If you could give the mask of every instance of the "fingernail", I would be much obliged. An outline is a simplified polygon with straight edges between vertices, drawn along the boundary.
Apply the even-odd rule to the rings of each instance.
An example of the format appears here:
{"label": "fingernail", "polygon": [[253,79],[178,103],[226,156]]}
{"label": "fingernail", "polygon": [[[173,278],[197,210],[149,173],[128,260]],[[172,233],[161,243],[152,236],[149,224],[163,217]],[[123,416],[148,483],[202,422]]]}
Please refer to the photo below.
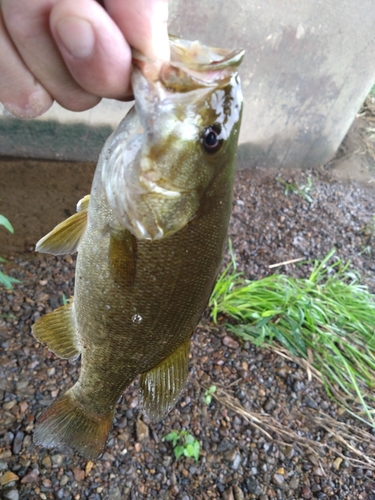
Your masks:
{"label": "fingernail", "polygon": [[20,102],[15,103],[7,102],[3,103],[4,108],[15,117],[25,119],[30,119],[35,118],[43,114],[50,108],[53,103],[53,100],[50,95],[46,92],[44,88],[40,86],[40,88],[36,88],[32,93],[28,95],[26,101],[22,103]]}
{"label": "fingernail", "polygon": [[93,53],[95,42],[95,37],[93,29],[90,23],[82,19],[74,17],[68,17],[59,21],[56,26],[57,33],[60,41],[68,52],[75,58],[82,59],[87,58]]}

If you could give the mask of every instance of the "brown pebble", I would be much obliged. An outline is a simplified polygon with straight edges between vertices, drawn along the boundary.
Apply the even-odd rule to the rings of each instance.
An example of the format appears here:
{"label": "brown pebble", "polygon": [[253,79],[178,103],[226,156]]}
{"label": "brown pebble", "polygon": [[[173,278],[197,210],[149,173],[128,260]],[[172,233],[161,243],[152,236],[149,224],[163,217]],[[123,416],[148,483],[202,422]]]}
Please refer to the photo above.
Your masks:
{"label": "brown pebble", "polygon": [[222,340],[223,345],[232,349],[236,349],[239,347],[239,343],[231,337],[229,336],[225,336]]}
{"label": "brown pebble", "polygon": [[25,484],[26,483],[32,483],[38,481],[39,471],[37,468],[35,468],[25,476],[22,478],[21,483]]}
{"label": "brown pebble", "polygon": [[312,493],[309,487],[305,486],[302,489],[302,495],[304,499],[308,499],[312,498]]}
{"label": "brown pebble", "polygon": [[50,456],[47,456],[42,459],[42,463],[46,468],[50,468],[52,466],[52,462]]}
{"label": "brown pebble", "polygon": [[138,419],[136,422],[136,428],[137,440],[141,442],[142,441],[149,438],[149,428],[142,420]]}
{"label": "brown pebble", "polygon": [[12,401],[7,402],[3,404],[3,409],[6,410],[10,410],[15,406],[17,402],[16,400],[12,400]]}
{"label": "brown pebble", "polygon": [[74,477],[74,479],[78,482],[83,481],[85,477],[85,471],[81,469],[77,468],[73,468],[72,470]]}
{"label": "brown pebble", "polygon": [[85,474],[87,477],[90,473],[94,465],[95,464],[91,461],[88,461],[85,468]]}
{"label": "brown pebble", "polygon": [[8,484],[11,482],[16,481],[20,478],[16,474],[11,471],[7,471],[1,476],[0,480],[0,484],[3,486]]}
{"label": "brown pebble", "polygon": [[134,446],[135,452],[139,453],[140,452],[142,448],[142,444],[137,442]]}
{"label": "brown pebble", "polygon": [[43,486],[47,488],[51,488],[52,486],[52,481],[49,479],[47,478],[42,481]]}
{"label": "brown pebble", "polygon": [[25,413],[27,411],[28,407],[28,403],[25,401],[23,401],[19,403],[19,406],[21,413]]}

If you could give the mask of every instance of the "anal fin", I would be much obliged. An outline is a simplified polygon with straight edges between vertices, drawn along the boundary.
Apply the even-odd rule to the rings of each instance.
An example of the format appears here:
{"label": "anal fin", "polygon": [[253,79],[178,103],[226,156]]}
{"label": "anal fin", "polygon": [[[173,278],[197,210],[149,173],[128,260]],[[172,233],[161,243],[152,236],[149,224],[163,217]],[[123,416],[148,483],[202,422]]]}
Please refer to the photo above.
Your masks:
{"label": "anal fin", "polygon": [[74,253],[78,248],[79,243],[85,231],[87,223],[87,215],[90,196],[89,194],[77,203],[77,212],[66,220],[57,225],[56,227],[37,242],[35,250],[42,253],[49,253],[55,255],[60,255]]}
{"label": "anal fin", "polygon": [[79,356],[80,349],[78,336],[73,315],[73,303],[72,301],[67,304],[46,315],[38,319],[32,327],[32,333],[37,340],[48,347],[53,353],[62,358],[73,359]]}
{"label": "anal fin", "polygon": [[143,411],[147,417],[154,422],[158,422],[164,418],[174,406],[184,386],[187,377],[188,369],[188,358],[190,350],[190,339],[176,349],[171,355],[158,365],[148,372],[141,374],[139,391],[143,404]]}

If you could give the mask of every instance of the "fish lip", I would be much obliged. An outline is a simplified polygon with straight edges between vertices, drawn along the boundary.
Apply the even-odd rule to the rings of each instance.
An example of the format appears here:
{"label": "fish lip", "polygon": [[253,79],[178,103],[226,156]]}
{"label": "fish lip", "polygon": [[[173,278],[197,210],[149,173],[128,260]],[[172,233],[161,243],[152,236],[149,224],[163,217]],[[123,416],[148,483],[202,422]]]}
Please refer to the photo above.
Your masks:
{"label": "fish lip", "polygon": [[205,45],[197,41],[186,40],[170,35],[169,37],[171,52],[171,57],[170,61],[153,60],[148,58],[135,49],[132,50],[133,60],[133,65],[148,81],[159,82],[167,89],[178,90],[183,92],[201,87],[214,87],[219,84],[226,85],[233,74],[237,72],[237,68],[241,63],[245,53],[244,49],[224,49]]}

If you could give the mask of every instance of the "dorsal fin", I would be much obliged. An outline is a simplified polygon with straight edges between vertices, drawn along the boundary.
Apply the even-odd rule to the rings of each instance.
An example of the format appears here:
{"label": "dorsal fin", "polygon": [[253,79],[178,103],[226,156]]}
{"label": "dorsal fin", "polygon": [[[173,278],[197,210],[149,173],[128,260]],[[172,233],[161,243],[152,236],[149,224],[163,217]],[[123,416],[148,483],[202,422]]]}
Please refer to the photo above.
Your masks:
{"label": "dorsal fin", "polygon": [[77,213],[73,215],[66,220],[59,224],[50,232],[45,236],[39,240],[36,246],[36,251],[44,253],[50,253],[54,255],[59,255],[77,252],[79,243],[85,231],[87,223],[87,214],[90,196],[89,194],[78,202],[77,207]]}

